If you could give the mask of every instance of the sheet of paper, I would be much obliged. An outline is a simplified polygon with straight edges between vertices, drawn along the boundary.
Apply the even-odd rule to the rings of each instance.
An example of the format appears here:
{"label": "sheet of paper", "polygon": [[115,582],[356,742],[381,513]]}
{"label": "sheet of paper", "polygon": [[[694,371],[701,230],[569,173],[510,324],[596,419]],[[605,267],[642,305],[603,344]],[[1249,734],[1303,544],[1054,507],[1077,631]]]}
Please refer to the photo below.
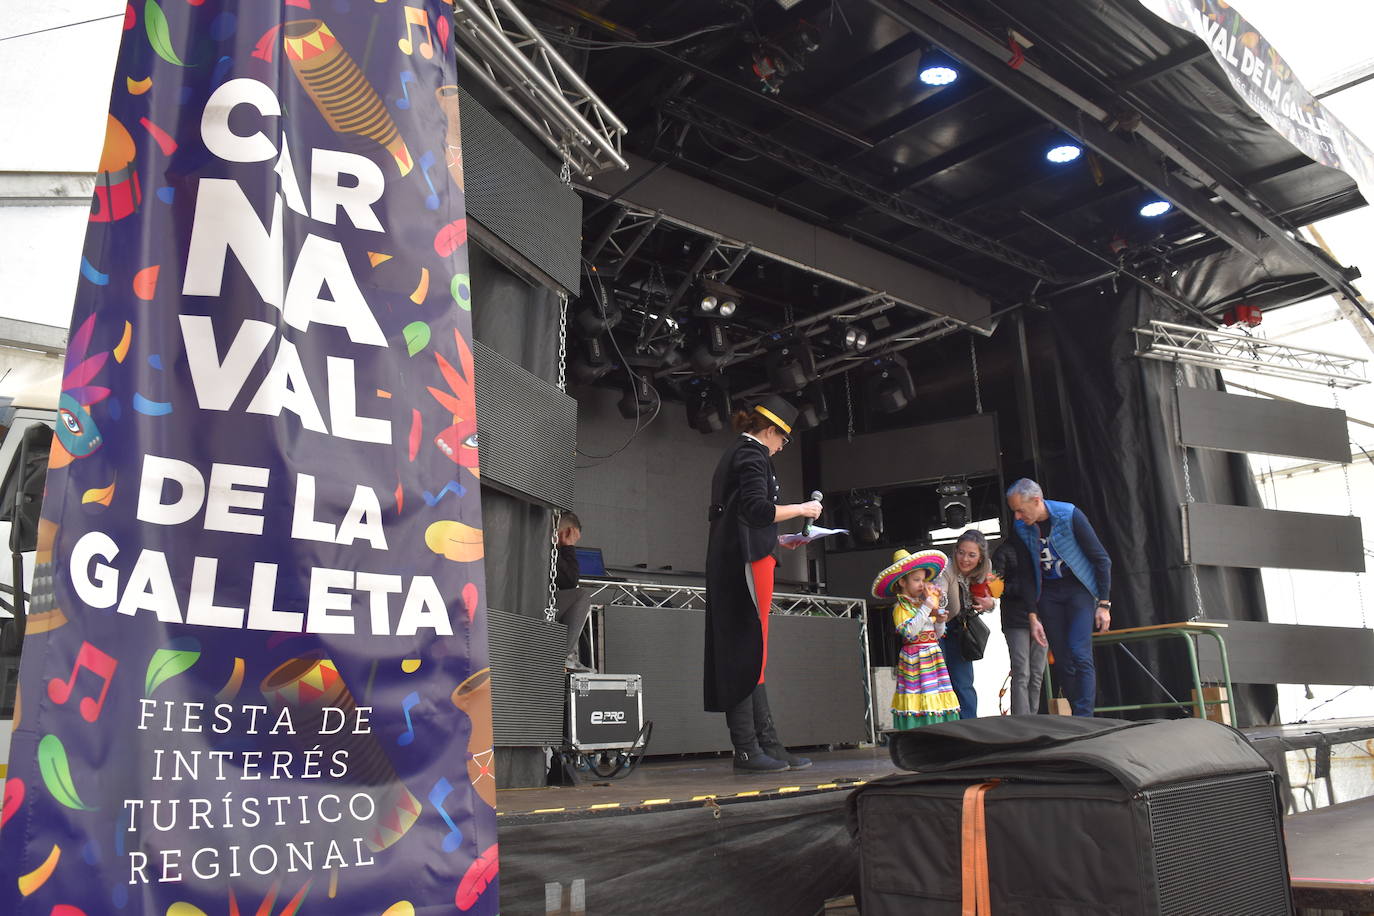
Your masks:
{"label": "sheet of paper", "polygon": [[777,538],[781,546],[791,546],[809,543],[815,540],[836,534],[848,534],[848,529],[831,529],[819,526],[812,525],[809,534],[798,533],[781,535]]}

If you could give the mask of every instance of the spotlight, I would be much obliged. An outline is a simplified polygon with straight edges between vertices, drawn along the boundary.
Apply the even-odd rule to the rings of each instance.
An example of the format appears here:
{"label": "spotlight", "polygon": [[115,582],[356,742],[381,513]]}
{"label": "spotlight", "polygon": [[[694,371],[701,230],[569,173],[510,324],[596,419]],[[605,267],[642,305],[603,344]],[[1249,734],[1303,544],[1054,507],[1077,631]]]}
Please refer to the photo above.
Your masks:
{"label": "spotlight", "polygon": [[1152,218],[1162,215],[1172,209],[1172,204],[1164,200],[1156,200],[1146,204],[1140,208],[1139,212],[1142,217]]}
{"label": "spotlight", "polygon": [[882,412],[893,413],[903,409],[915,400],[915,388],[904,358],[899,353],[887,357],[875,358],[864,364],[864,386],[866,401]]}
{"label": "spotlight", "polygon": [[602,304],[595,302],[586,302],[579,308],[574,317],[574,325],[584,337],[593,338],[608,331],[619,323],[622,317],[622,312],[613,295],[608,297],[603,309]]}
{"label": "spotlight", "polygon": [[782,392],[799,391],[815,380],[817,375],[813,353],[809,345],[795,338],[783,338],[774,334],[774,339],[769,345],[766,361],[770,382],[775,391]]}
{"label": "spotlight", "polygon": [[824,383],[818,380],[807,386],[797,405],[798,413],[794,426],[795,430],[802,431],[814,429],[829,418],[828,404],[824,389]]}
{"label": "spotlight", "polygon": [[719,320],[699,319],[693,323],[693,334],[688,356],[694,369],[699,373],[705,375],[713,374],[719,371],[730,357],[733,349],[726,334],[724,326]]}
{"label": "spotlight", "polygon": [[704,434],[709,434],[721,431],[728,426],[730,411],[730,399],[728,391],[705,378],[694,377],[684,385],[683,392],[688,422],[691,427]]}
{"label": "spotlight", "polygon": [[847,496],[846,503],[850,536],[859,544],[874,545],[881,541],[884,529],[882,509],[882,497],[870,491],[854,490]]}
{"label": "spotlight", "polygon": [[849,353],[859,353],[867,348],[869,341],[869,334],[864,327],[837,319],[832,322],[829,336],[832,343],[836,348]]}
{"label": "spotlight", "polygon": [[1046,159],[1050,162],[1056,164],[1066,164],[1075,161],[1081,156],[1083,151],[1081,146],[1066,143],[1054,146],[1046,152]]}
{"label": "spotlight", "polygon": [[653,411],[658,403],[659,397],[651,381],[645,376],[631,370],[631,383],[626,389],[618,404],[619,411],[625,419],[640,419],[645,414]]}
{"label": "spotlight", "polygon": [[953,61],[941,52],[931,51],[922,56],[918,77],[921,82],[929,86],[938,87],[949,85],[958,79],[959,73]]}
{"label": "spotlight", "polygon": [[700,316],[708,316],[717,315],[723,318],[729,318],[737,311],[740,298],[738,291],[724,283],[708,278],[703,278],[698,282],[697,296],[694,306],[694,312]]}
{"label": "spotlight", "polygon": [[940,518],[944,527],[962,531],[972,520],[972,508],[968,493],[967,482],[960,480],[949,480],[937,485],[936,490],[939,501]]}
{"label": "spotlight", "polygon": [[580,341],[576,352],[569,364],[569,370],[574,382],[584,385],[590,385],[608,373],[613,367],[608,346],[603,336],[596,336]]}

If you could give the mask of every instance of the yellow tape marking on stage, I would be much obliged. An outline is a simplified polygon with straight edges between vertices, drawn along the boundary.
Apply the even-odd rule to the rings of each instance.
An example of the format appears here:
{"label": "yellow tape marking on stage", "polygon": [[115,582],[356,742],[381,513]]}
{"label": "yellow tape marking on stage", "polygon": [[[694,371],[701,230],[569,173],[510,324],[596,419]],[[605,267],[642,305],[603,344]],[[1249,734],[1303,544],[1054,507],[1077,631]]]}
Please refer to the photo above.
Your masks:
{"label": "yellow tape marking on stage", "polygon": [[750,790],[736,793],[734,797],[752,797],[760,795],[760,790]]}
{"label": "yellow tape marking on stage", "polygon": [[673,799],[667,798],[658,798],[654,799],[647,799],[642,802],[643,805],[654,805],[671,803]]}
{"label": "yellow tape marking on stage", "polygon": [[620,807],[620,803],[603,803],[601,804],[596,804],[589,806],[589,810],[611,809]]}
{"label": "yellow tape marking on stage", "polygon": [[799,792],[801,787],[797,786],[791,786],[787,787],[782,787],[778,789],[779,794],[782,794]]}
{"label": "yellow tape marking on stage", "polygon": [[838,784],[834,783],[829,783],[825,784],[821,784],[816,787],[818,789],[831,789],[838,788]]}
{"label": "yellow tape marking on stage", "polygon": [[553,813],[559,813],[567,811],[566,807],[558,807],[556,808],[552,808],[536,809],[531,812],[532,814]]}
{"label": "yellow tape marking on stage", "polygon": [[693,796],[692,801],[703,801],[717,798],[718,796],[715,794],[707,794],[703,795]]}

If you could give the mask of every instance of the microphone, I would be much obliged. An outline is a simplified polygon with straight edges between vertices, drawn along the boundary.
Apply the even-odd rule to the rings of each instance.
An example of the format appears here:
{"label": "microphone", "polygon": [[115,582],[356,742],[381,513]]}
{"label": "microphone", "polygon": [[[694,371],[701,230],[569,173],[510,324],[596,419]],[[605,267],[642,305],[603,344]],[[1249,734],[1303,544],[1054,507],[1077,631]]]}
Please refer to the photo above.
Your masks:
{"label": "microphone", "polygon": [[[810,537],[813,519],[808,518],[804,525],[803,532],[803,536]],[[810,500],[820,502],[823,498],[823,492],[816,490],[810,494]]]}

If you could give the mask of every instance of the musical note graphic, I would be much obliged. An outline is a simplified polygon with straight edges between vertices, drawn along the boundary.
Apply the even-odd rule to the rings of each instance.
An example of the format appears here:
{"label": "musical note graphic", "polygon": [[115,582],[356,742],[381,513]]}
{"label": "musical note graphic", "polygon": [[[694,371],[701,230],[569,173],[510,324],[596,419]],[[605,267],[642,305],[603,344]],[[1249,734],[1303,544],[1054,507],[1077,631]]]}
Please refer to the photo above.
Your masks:
{"label": "musical note graphic", "polygon": [[408,731],[397,737],[397,744],[401,746],[408,746],[413,743],[415,736],[414,727],[411,718],[411,710],[421,702],[418,692],[413,691],[403,699],[402,708]]}
{"label": "musical note graphic", "polygon": [[441,777],[435,784],[428,796],[430,803],[435,806],[449,827],[451,832],[445,836],[442,842],[442,851],[450,853],[457,850],[462,841],[463,834],[450,815],[443,807],[443,803],[454,790],[447,778]]}
{"label": "musical note graphic", "polygon": [[434,54],[432,39],[427,10],[422,8],[406,7],[404,13],[406,24],[406,36],[398,40],[398,47],[405,55],[413,55],[414,46],[411,37],[415,26],[422,26],[425,33],[425,38],[419,46],[420,54],[426,59],[432,59]]}
{"label": "musical note graphic", "polygon": [[399,75],[403,94],[402,98],[396,100],[394,104],[398,108],[404,110],[408,110],[411,105],[408,93],[409,84],[416,81],[416,77],[414,73],[410,71],[402,71]]}
{"label": "musical note graphic", "polygon": [[61,706],[68,701],[73,691],[79,671],[84,668],[103,680],[98,700],[89,696],[82,698],[79,704],[80,715],[88,722],[93,723],[99,718],[117,666],[117,660],[88,642],[83,642],[79,651],[68,679],[52,678],[48,683],[47,691],[51,700]]}
{"label": "musical note graphic", "polygon": [[435,165],[436,157],[432,151],[427,151],[420,157],[419,162],[424,179],[430,191],[425,203],[427,209],[435,210],[439,208],[440,202],[437,191],[429,174],[429,170]]}

